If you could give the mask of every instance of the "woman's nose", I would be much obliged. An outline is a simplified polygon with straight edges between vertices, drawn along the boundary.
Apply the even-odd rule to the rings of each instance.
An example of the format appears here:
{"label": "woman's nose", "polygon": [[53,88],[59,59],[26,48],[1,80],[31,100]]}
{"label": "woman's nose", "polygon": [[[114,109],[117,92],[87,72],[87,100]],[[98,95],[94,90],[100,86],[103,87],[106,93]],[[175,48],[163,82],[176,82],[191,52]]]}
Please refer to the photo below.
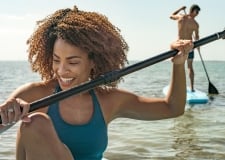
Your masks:
{"label": "woman's nose", "polygon": [[65,64],[61,64],[58,66],[58,70],[57,71],[59,75],[63,75],[67,73],[68,73],[68,69],[67,69]]}

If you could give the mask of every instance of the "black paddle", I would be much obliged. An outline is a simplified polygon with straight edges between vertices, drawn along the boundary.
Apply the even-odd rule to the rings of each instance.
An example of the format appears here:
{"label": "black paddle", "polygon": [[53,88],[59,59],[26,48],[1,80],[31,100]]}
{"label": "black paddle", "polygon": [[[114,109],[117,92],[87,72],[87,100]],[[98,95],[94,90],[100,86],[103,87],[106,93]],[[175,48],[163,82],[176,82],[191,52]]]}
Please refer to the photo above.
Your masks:
{"label": "black paddle", "polygon": [[[109,83],[114,81],[120,78],[121,77],[131,73],[149,66],[174,56],[178,53],[178,50],[171,50],[160,54],[156,56],[137,63],[124,68],[120,70],[116,70],[105,74],[93,80],[67,90],[62,91],[33,102],[30,105],[30,112],[49,105],[56,102],[57,101],[61,100],[73,95],[95,88],[95,87],[100,85]],[[194,42],[194,48],[204,45],[211,42],[219,39],[225,36],[225,30],[222,31],[206,37]],[[0,120],[0,125],[2,122],[0,118]]]}
{"label": "black paddle", "polygon": [[211,82],[209,78],[209,76],[206,69],[203,59],[199,50],[198,51],[203,67],[205,72],[209,83],[208,90],[208,94],[219,94],[218,90],[216,88]]}

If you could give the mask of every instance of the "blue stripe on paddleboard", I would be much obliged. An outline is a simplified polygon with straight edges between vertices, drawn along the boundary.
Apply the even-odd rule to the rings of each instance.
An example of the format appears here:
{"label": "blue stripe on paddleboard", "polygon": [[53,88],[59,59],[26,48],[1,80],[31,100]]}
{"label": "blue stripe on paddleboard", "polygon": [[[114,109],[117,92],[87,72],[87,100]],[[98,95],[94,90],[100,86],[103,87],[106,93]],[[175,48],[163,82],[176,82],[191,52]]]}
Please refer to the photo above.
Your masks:
{"label": "blue stripe on paddleboard", "polygon": [[[191,91],[189,87],[187,87],[187,97],[186,102],[189,104],[203,104],[207,103],[209,98],[208,97],[206,93],[201,91],[197,89],[196,88],[194,92]],[[170,86],[167,86],[163,88],[163,93],[166,95],[168,91],[169,87]]]}

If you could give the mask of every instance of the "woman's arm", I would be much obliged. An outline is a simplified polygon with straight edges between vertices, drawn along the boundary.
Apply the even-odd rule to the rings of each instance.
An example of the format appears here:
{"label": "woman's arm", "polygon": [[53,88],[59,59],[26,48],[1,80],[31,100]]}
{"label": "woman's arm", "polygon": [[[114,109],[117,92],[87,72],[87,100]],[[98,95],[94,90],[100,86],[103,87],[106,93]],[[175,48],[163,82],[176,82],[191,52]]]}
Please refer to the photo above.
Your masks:
{"label": "woman's arm", "polygon": [[[0,133],[8,129],[25,115],[29,112],[29,103],[42,98],[48,96],[53,93],[54,84],[45,85],[47,84],[43,82],[36,82],[34,83],[29,83],[21,86],[14,90],[9,97],[4,103],[0,104],[0,114],[1,118],[0,129]],[[24,107],[21,109],[22,105]]]}
{"label": "woman's arm", "polygon": [[186,85],[185,68],[184,64],[187,58],[189,52],[193,47],[193,43],[189,40],[179,40],[172,44],[172,49],[177,49],[180,51],[172,60],[173,64],[172,71],[172,75],[170,87],[168,94],[165,98],[149,98],[138,96],[132,93],[124,91],[119,92],[116,97],[118,103],[120,103],[118,108],[116,112],[117,117],[124,117],[136,119],[149,120],[155,120],[169,118],[176,117],[183,114],[185,108],[186,100]]}

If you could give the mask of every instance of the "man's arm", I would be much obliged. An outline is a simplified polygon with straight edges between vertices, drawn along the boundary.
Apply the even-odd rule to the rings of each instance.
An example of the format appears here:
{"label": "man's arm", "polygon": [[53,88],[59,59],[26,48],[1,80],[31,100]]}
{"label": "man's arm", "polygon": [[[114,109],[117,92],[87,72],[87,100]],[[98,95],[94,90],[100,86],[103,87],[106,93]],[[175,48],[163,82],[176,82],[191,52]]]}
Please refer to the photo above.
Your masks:
{"label": "man's arm", "polygon": [[193,37],[195,41],[198,40],[199,40],[199,25],[197,23],[196,29],[194,31],[194,36]]}
{"label": "man's arm", "polygon": [[[195,41],[199,40],[199,26],[197,22],[196,28],[193,33],[193,40]],[[197,48],[200,53],[200,47]]]}
{"label": "man's arm", "polygon": [[186,8],[186,6],[184,6],[180,8],[174,12],[172,14],[170,17],[170,19],[176,20],[179,19],[180,16],[176,15],[182,10],[185,10]]}

